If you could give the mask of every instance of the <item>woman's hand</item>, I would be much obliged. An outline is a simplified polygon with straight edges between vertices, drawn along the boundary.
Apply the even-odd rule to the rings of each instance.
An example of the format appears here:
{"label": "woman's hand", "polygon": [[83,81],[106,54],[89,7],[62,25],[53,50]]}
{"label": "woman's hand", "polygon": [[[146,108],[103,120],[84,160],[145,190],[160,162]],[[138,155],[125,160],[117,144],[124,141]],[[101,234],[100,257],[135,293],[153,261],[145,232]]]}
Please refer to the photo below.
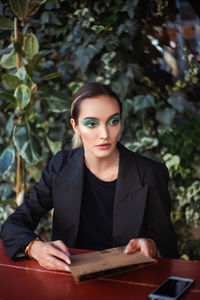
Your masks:
{"label": "woman's hand", "polygon": [[147,256],[152,257],[156,256],[158,251],[157,247],[155,243],[152,239],[139,238],[137,239],[131,239],[127,245],[125,249],[125,253],[128,254],[133,252],[137,250],[139,250],[145,254]]}
{"label": "woman's hand", "polygon": [[60,240],[56,240],[58,241],[49,242],[35,241],[34,242],[30,250],[30,254],[33,258],[37,260],[41,266],[47,269],[63,271],[70,271],[69,265],[71,264],[69,251],[65,244]]}

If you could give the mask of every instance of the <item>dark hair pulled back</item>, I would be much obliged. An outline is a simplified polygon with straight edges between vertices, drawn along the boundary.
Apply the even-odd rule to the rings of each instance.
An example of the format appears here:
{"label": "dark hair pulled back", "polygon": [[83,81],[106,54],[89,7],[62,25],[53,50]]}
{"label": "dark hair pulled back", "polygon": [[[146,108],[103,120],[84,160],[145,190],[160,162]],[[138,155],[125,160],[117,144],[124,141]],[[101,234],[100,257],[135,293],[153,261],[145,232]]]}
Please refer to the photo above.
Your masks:
{"label": "dark hair pulled back", "polygon": [[114,91],[112,91],[110,87],[101,83],[95,82],[89,82],[84,85],[77,91],[73,97],[73,101],[71,107],[71,116],[74,120],[76,124],[78,123],[78,119],[80,111],[80,105],[84,99],[86,99],[100,96],[104,95],[112,97],[116,99],[119,105],[120,109],[120,113],[122,113],[122,105],[120,100]]}

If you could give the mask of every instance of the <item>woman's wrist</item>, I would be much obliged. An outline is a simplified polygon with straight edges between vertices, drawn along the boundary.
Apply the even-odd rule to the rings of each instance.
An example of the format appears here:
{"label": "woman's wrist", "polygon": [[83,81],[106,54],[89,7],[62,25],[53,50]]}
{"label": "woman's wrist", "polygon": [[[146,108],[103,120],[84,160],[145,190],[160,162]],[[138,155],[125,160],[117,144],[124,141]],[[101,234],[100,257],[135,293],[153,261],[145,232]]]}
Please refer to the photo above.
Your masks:
{"label": "woman's wrist", "polygon": [[31,259],[34,259],[32,255],[31,254],[31,250],[34,243],[38,241],[41,241],[41,238],[40,240],[37,236],[37,238],[33,240],[29,243],[25,249],[24,254]]}

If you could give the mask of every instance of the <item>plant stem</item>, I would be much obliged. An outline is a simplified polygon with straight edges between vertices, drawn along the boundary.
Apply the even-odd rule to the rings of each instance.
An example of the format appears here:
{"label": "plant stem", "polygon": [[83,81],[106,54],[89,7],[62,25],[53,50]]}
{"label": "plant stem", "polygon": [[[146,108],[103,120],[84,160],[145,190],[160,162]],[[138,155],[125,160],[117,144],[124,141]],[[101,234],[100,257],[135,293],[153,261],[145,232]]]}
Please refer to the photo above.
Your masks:
{"label": "plant stem", "polygon": [[17,155],[17,170],[16,185],[16,198],[17,198],[21,190],[21,157],[19,152]]}
{"label": "plant stem", "polygon": [[[20,193],[22,188],[21,179],[21,157],[19,152],[17,155],[17,168],[16,185],[16,198],[18,197]],[[17,18],[15,18],[14,21],[14,32],[15,40],[17,43],[18,39],[18,29]],[[18,53],[16,53],[17,67],[17,71],[18,71],[20,67],[21,61],[20,57]],[[21,122],[21,118],[19,116],[18,120],[19,124]]]}
{"label": "plant stem", "polygon": [[[18,27],[17,18],[15,18],[14,21],[14,32],[15,40],[17,43],[18,39]],[[20,57],[18,53],[16,53],[17,67],[17,71],[18,71],[20,67],[21,61]]]}
{"label": "plant stem", "polygon": [[25,164],[25,160],[21,157],[22,174],[22,178],[24,191],[24,195],[26,196],[28,195],[28,191],[26,181],[26,171]]}

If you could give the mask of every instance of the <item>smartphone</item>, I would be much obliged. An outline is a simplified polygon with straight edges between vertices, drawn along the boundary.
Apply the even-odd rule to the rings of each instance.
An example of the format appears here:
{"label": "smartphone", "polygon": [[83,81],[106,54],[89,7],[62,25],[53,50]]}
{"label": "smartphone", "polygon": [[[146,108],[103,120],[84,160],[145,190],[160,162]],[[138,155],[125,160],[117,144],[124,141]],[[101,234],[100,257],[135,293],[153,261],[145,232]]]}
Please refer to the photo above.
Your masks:
{"label": "smartphone", "polygon": [[170,276],[165,281],[161,283],[161,285],[151,292],[151,293],[147,296],[152,299],[169,300],[175,300],[179,298],[191,285],[194,281],[193,279],[189,278],[184,278],[180,277]]}

